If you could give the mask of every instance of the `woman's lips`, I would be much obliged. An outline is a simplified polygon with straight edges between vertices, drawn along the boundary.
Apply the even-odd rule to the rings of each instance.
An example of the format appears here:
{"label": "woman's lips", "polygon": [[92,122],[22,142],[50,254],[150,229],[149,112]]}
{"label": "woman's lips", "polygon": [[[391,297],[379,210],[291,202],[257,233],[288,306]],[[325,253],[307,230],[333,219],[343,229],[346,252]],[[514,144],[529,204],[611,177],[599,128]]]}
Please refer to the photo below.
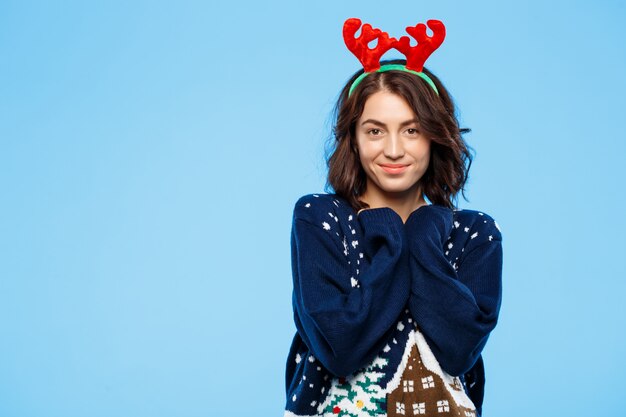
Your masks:
{"label": "woman's lips", "polygon": [[382,169],[386,172],[390,174],[399,174],[405,171],[408,165],[380,165]]}

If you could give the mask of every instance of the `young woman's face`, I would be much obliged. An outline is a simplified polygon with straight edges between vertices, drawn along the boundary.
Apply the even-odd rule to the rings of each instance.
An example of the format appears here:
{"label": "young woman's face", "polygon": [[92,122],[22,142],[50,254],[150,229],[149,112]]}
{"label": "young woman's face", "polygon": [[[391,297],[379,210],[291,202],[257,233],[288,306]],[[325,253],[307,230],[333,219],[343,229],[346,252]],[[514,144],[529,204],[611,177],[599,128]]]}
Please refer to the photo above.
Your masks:
{"label": "young woman's face", "polygon": [[385,91],[380,91],[370,96],[365,103],[364,110],[355,127],[359,158],[362,166],[367,175],[366,194],[406,194],[408,198],[418,197],[417,183],[421,178],[428,168],[430,157],[430,144],[431,140],[422,133],[415,114],[403,98],[395,94]]}

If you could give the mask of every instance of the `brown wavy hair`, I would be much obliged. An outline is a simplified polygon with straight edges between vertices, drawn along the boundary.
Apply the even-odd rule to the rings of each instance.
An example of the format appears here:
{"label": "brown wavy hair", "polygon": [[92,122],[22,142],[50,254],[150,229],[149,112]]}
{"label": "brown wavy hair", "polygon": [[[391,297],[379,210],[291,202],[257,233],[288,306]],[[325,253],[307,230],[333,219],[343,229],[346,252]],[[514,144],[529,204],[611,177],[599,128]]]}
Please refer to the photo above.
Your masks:
{"label": "brown wavy hair", "polygon": [[[359,199],[366,187],[366,174],[362,167],[357,153],[355,126],[363,111],[367,98],[378,91],[386,91],[403,97],[415,113],[419,121],[422,131],[432,139],[429,166],[420,180],[423,194],[434,204],[443,205],[450,208],[457,208],[453,202],[460,190],[465,200],[465,185],[473,158],[470,150],[474,150],[462,139],[462,134],[472,131],[468,128],[460,128],[455,112],[455,105],[448,91],[437,77],[425,67],[421,70],[430,77],[436,85],[439,95],[420,76],[404,71],[394,70],[373,73],[364,78],[348,98],[348,91],[354,80],[363,72],[363,68],[356,72],[343,88],[332,112],[333,125],[332,132],[327,142],[325,156],[328,172],[325,191],[337,194],[347,200],[355,210],[370,208],[368,204]],[[380,64],[407,64],[405,59],[382,60]]]}

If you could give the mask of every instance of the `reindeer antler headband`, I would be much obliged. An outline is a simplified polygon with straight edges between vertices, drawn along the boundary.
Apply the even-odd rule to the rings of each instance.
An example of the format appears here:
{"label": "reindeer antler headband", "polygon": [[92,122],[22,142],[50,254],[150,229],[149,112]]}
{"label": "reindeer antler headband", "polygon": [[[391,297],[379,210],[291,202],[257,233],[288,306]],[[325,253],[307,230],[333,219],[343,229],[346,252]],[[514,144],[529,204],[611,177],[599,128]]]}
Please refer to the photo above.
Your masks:
{"label": "reindeer antler headband", "polygon": [[[377,28],[373,29],[370,24],[364,24],[359,37],[355,38],[355,34],[361,25],[361,20],[357,18],[349,18],[344,22],[343,31],[344,42],[350,51],[357,57],[364,67],[364,72],[353,83],[349,91],[349,96],[359,83],[368,75],[373,72],[382,72],[392,70],[400,70],[416,74],[422,78],[439,94],[433,80],[421,71],[426,60],[442,43],[445,37],[445,26],[440,20],[427,20],[428,27],[433,31],[433,37],[426,35],[426,25],[420,23],[413,27],[407,27],[406,31],[419,43],[411,48],[409,37],[403,36],[398,40]],[[391,48],[395,48],[406,56],[407,65],[389,64],[381,66],[379,61],[383,54]],[[369,48],[368,43],[375,39],[379,39],[374,49]]]}

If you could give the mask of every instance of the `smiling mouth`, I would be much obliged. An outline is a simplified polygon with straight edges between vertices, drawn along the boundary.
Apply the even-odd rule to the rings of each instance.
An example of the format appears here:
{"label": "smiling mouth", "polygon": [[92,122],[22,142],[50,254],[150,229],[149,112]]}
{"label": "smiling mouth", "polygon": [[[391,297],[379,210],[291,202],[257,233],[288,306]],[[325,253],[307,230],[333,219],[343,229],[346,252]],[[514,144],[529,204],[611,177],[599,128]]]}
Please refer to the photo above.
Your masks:
{"label": "smiling mouth", "polygon": [[386,172],[392,174],[399,174],[405,171],[408,166],[409,165],[384,165],[380,164],[380,167]]}

